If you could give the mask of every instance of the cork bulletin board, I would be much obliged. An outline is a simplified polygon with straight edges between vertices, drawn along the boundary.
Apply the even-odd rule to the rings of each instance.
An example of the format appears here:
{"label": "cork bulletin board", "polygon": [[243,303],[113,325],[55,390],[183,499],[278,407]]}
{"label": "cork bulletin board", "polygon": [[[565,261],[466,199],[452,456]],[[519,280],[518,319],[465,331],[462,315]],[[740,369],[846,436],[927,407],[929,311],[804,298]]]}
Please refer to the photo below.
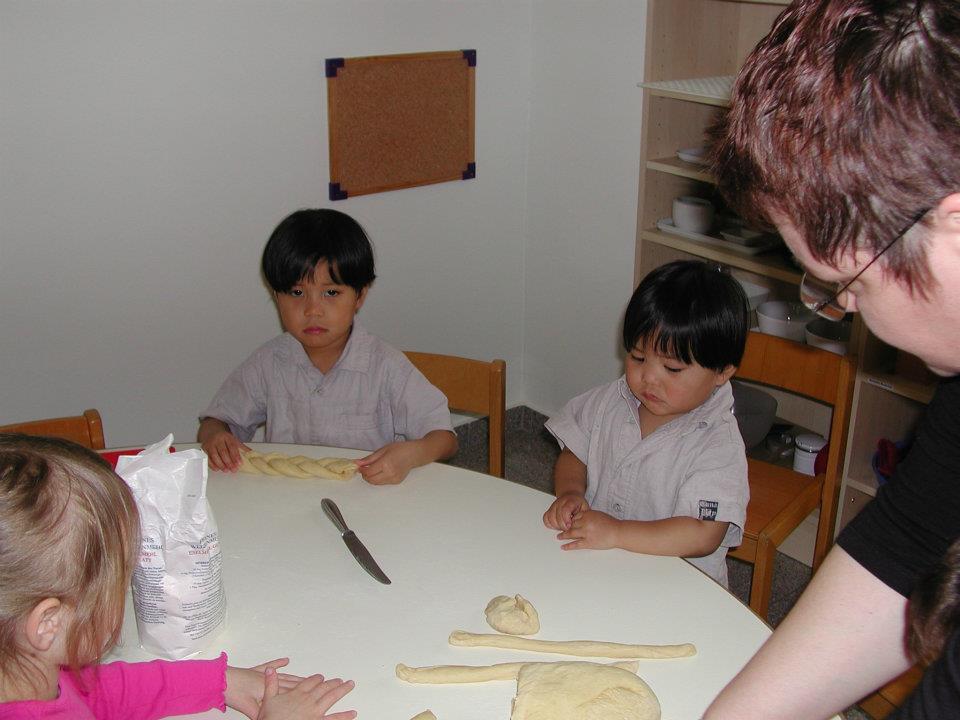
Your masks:
{"label": "cork bulletin board", "polygon": [[474,133],[476,52],[472,50],[347,58],[326,59],[329,128],[330,200],[340,200],[353,196],[475,177]]}

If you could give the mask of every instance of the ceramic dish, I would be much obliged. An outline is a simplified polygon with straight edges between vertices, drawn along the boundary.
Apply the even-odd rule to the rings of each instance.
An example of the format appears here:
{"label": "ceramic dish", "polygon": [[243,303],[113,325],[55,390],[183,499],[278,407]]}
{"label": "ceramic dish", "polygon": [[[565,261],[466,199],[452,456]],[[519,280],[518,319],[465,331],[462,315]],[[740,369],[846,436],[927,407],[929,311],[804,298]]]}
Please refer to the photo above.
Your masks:
{"label": "ceramic dish", "polygon": [[720,233],[721,237],[731,242],[747,246],[761,245],[768,236],[767,234],[750,228],[745,226],[733,226],[721,228]]}
{"label": "ceramic dish", "polygon": [[756,311],[761,332],[793,340],[804,344],[806,325],[817,316],[800,302],[768,301],[761,304]]}
{"label": "ceramic dish", "polygon": [[677,150],[676,154],[678,158],[689,163],[704,166],[708,164],[706,157],[706,148],[702,147],[694,147],[692,148],[684,148]]}
{"label": "ceramic dish", "polygon": [[835,322],[824,318],[815,318],[807,324],[805,330],[805,337],[808,344],[842,355],[847,353],[852,327],[852,323],[848,321]]}
{"label": "ceramic dish", "polygon": [[714,246],[725,248],[732,252],[743,255],[755,255],[773,249],[780,244],[779,238],[770,237],[762,243],[754,246],[747,246],[731,242],[715,236],[688,232],[675,227],[671,218],[662,218],[656,222],[657,228],[664,232]]}

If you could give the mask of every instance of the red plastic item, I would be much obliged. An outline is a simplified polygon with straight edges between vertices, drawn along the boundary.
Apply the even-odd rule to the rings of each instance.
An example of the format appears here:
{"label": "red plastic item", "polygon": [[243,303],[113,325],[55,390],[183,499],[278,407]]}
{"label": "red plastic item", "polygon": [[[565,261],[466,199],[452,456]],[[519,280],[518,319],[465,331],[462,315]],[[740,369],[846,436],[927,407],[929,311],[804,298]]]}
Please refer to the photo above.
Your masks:
{"label": "red plastic item", "polygon": [[[146,448],[133,448],[131,449],[99,451],[99,454],[110,463],[111,467],[115,469],[118,460],[120,456],[129,455],[136,455]],[[176,447],[170,446],[170,452],[174,452]]]}
{"label": "red plastic item", "polygon": [[826,472],[827,458],[829,450],[829,441],[824,446],[818,453],[815,459],[814,466],[814,474],[819,475]]}

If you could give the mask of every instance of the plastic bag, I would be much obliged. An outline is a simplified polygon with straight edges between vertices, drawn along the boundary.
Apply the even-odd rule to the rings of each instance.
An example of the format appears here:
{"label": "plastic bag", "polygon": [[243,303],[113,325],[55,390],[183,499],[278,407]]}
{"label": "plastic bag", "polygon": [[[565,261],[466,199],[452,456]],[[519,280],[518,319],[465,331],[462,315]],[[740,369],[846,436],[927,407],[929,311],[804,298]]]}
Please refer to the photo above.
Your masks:
{"label": "plastic bag", "polygon": [[170,453],[173,436],[169,434],[166,439],[147,448],[135,456],[120,456],[116,471],[129,485],[136,499],[141,519],[141,550],[133,575],[133,599],[141,647],[167,659],[181,659],[203,650],[225,626],[226,607],[218,526],[206,497],[207,457],[199,448]]}

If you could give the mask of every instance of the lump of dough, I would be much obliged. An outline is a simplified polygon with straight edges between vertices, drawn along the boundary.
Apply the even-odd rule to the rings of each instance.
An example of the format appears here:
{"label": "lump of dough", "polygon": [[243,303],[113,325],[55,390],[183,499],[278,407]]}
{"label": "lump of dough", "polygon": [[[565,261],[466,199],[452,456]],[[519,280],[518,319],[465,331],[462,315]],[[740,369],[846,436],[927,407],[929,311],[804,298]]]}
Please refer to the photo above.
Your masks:
{"label": "lump of dough", "polygon": [[526,665],[519,671],[516,695],[510,720],[660,720],[661,712],[658,700],[648,685],[633,673],[619,668],[585,662],[571,662],[558,664]]}
{"label": "lump of dough", "polygon": [[411,720],[437,720],[436,717],[430,710],[426,710],[414,716]]}
{"label": "lump of dough", "polygon": [[517,635],[533,635],[540,631],[538,612],[530,602],[518,594],[514,597],[504,596],[496,596],[486,605],[485,613],[488,624],[494,629],[502,633]]}

